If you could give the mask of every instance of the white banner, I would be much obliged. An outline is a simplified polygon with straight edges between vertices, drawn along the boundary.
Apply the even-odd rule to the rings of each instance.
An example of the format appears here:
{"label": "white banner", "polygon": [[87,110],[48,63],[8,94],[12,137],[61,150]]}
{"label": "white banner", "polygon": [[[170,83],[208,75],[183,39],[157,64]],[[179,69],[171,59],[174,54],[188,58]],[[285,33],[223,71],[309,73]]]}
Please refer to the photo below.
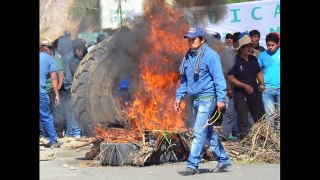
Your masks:
{"label": "white banner", "polygon": [[280,35],[280,0],[266,0],[264,1],[254,1],[241,3],[227,4],[227,13],[223,19],[216,22],[213,22],[209,16],[211,12],[208,12],[208,17],[209,18],[205,19],[206,25],[206,31],[211,34],[214,32],[219,32],[224,40],[227,33],[242,32],[246,31],[250,31],[254,29],[258,30],[261,34],[260,45],[266,47],[265,37],[268,33],[273,32],[278,32]]}
{"label": "white banner", "polygon": [[[125,0],[101,0],[101,24],[102,28],[111,28],[115,29],[120,27],[121,18],[120,13],[122,16],[122,20],[124,21],[127,19],[125,18],[133,17],[137,15],[141,15],[143,13],[143,9],[142,4],[143,4],[143,0],[129,0],[123,1]],[[121,9],[121,13],[120,12],[120,8]],[[123,23],[127,23],[125,22],[123,22]]]}
{"label": "white banner", "polygon": [[[266,47],[265,38],[268,33],[272,32],[276,32],[280,33],[280,0],[265,0],[261,1],[254,1],[239,3],[227,4],[227,13],[224,18],[216,22],[214,20],[215,8],[206,7],[207,12],[200,11],[204,7],[193,7],[184,9],[188,20],[192,24],[195,22],[201,22],[193,17],[192,13],[195,12],[198,14],[203,14],[199,17],[206,23],[203,25],[208,33],[219,32],[224,40],[226,34],[229,33],[249,31],[255,29],[261,33],[260,45]],[[102,11],[101,16],[102,24],[102,28],[118,28],[120,23],[120,9],[122,9],[121,13],[123,19],[137,15],[141,15],[143,12],[142,6],[143,0],[131,0],[121,1],[121,5],[119,0],[102,0],[101,3]]]}

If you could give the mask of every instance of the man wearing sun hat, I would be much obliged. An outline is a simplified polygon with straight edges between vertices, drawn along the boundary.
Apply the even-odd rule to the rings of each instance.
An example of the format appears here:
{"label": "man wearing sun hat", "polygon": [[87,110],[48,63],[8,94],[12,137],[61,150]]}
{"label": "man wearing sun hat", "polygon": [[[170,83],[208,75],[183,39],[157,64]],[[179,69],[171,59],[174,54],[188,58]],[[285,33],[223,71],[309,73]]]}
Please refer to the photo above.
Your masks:
{"label": "man wearing sun hat", "polygon": [[186,175],[193,175],[199,172],[198,168],[201,161],[206,140],[210,140],[210,148],[215,158],[218,162],[218,164],[211,172],[215,173],[222,172],[231,167],[231,161],[224,149],[217,135],[214,131],[212,125],[206,126],[207,120],[211,118],[213,113],[215,110],[220,111],[225,106],[226,88],[226,82],[224,78],[219,55],[207,45],[204,30],[200,27],[190,28],[189,33],[183,37],[186,38],[190,48],[183,59],[179,69],[181,77],[179,89],[177,89],[176,100],[174,104],[174,109],[179,112],[180,108],[180,104],[182,99],[188,94],[190,95],[193,107],[193,112],[195,116],[195,123],[193,128],[194,132],[194,138],[193,138],[189,156],[187,166],[184,170],[178,171],[179,174]]}
{"label": "man wearing sun hat", "polygon": [[242,32],[239,37],[239,46],[235,49],[239,52],[236,56],[236,60],[235,64],[231,70],[227,73],[228,79],[234,86],[234,103],[237,114],[239,126],[239,139],[243,139],[249,132],[248,127],[248,112],[250,112],[255,123],[264,115],[264,110],[262,100],[262,93],[265,89],[264,84],[263,74],[256,57],[251,55],[252,45],[251,39],[247,32]]}

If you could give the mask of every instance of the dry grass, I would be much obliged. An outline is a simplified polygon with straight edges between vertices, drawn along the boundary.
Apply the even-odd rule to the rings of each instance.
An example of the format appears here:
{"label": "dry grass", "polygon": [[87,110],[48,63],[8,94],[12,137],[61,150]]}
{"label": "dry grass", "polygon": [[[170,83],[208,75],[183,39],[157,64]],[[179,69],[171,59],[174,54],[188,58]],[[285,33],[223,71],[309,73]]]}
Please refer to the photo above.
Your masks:
{"label": "dry grass", "polygon": [[224,144],[228,152],[228,154],[233,160],[235,162],[247,164],[250,163],[280,163],[280,112],[276,110],[273,114],[273,118],[276,120],[277,126],[273,129],[270,123],[265,116],[258,122],[254,124],[249,135],[240,142],[225,142]]}

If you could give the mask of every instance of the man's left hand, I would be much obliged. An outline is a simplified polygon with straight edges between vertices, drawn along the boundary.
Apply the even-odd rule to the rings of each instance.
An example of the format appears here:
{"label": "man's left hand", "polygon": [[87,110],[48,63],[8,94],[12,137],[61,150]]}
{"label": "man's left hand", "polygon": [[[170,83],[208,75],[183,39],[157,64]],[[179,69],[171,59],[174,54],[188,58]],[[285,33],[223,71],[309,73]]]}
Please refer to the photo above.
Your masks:
{"label": "man's left hand", "polygon": [[259,85],[258,89],[262,92],[267,88],[263,85]]}
{"label": "man's left hand", "polygon": [[225,107],[225,103],[223,102],[217,102],[217,110],[220,111]]}

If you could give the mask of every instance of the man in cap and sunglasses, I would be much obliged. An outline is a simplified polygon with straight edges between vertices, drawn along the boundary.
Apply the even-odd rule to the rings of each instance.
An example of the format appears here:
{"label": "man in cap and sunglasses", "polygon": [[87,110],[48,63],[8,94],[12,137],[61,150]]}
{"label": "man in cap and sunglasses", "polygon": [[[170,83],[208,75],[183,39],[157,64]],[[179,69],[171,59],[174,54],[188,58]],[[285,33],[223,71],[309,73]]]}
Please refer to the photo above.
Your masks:
{"label": "man in cap and sunglasses", "polygon": [[214,111],[220,111],[225,106],[226,84],[222,70],[220,58],[216,52],[207,45],[204,30],[200,27],[194,27],[189,30],[189,33],[183,37],[186,38],[190,48],[183,59],[179,69],[181,77],[180,81],[180,85],[177,90],[176,99],[174,104],[174,108],[176,111],[180,110],[180,104],[185,95],[189,94],[192,100],[193,112],[195,116],[195,123],[193,128],[194,132],[194,138],[193,138],[189,156],[187,166],[184,170],[178,171],[179,174],[186,175],[193,175],[199,172],[198,168],[201,161],[206,140],[209,140],[209,145],[215,158],[218,162],[218,165],[210,172],[222,172],[231,166],[231,161],[224,149],[217,135],[214,131],[212,125],[206,126]]}

